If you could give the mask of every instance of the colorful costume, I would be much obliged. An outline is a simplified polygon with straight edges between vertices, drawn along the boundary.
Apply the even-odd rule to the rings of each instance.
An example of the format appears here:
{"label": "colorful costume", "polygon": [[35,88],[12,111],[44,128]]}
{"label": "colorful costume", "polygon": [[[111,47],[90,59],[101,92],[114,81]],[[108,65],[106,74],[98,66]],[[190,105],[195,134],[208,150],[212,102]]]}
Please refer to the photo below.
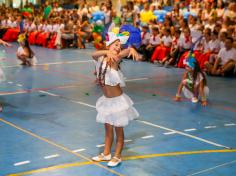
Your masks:
{"label": "colorful costume", "polygon": [[[31,64],[29,65],[36,65],[37,63],[37,57],[36,59],[35,55],[33,55],[32,58],[28,58],[25,60]],[[18,42],[20,43],[21,42],[25,42],[25,40],[27,40],[26,36],[24,35],[26,34],[20,34],[18,38]],[[26,55],[24,48],[21,46],[20,46],[17,51],[17,54],[20,55]]]}
{"label": "colorful costume", "polygon": [[[200,72],[198,72],[196,77],[194,81],[193,75],[189,72],[187,74],[187,78],[184,80],[182,81],[186,83],[182,90],[186,98],[192,99],[193,102],[197,102],[198,101],[197,97],[199,92],[197,91],[199,90],[195,90],[196,88],[198,89],[201,81],[202,81],[206,78],[205,77],[204,73]],[[192,69],[195,69],[197,62],[195,58],[194,58],[191,54],[186,63],[186,65]],[[204,98],[202,96],[202,99],[205,99],[209,94],[209,89],[207,85],[205,83],[203,90],[203,94]]]}
{"label": "colorful costume", "polygon": [[[127,125],[130,120],[136,119],[139,115],[135,108],[133,106],[133,101],[124,93],[121,95],[116,97],[108,98],[104,96],[104,95],[97,100],[96,104],[96,108],[98,113],[97,116],[96,121],[102,123],[107,123],[114,126],[118,127],[122,127]],[[108,67],[106,62],[105,62],[103,57],[100,57],[96,65],[97,77],[99,80],[99,74],[105,73],[105,75],[100,75],[105,77],[104,78],[104,85],[115,86],[119,84],[120,84],[121,87],[125,86],[124,78],[122,73],[120,70],[116,70],[110,67]]]}
{"label": "colorful costume", "polygon": [[[101,123],[107,123],[116,127],[123,127],[127,125],[128,125],[129,121],[138,118],[139,115],[137,111],[133,106],[133,101],[124,93],[123,92],[120,96],[109,98],[104,96],[104,95],[97,100],[96,105],[97,112],[98,112],[96,120]],[[119,69],[117,70],[116,70],[107,65],[109,65],[105,60],[104,56],[100,57],[96,63],[96,68],[97,78],[101,86],[109,85],[110,86],[115,86],[119,85],[122,87],[126,86],[125,85],[124,78],[122,73]],[[106,45],[108,46],[110,45],[117,40],[120,40],[121,44],[127,43],[128,37],[126,36],[117,35],[111,32],[112,33],[108,33]]]}

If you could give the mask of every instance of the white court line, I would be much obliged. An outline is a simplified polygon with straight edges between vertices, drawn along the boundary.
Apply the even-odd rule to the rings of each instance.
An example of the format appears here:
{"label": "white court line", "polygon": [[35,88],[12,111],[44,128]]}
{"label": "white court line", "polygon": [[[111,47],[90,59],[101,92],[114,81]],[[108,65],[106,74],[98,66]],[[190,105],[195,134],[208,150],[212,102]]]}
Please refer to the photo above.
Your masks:
{"label": "white court line", "polygon": [[150,135],[141,137],[143,139],[144,139],[154,138],[154,135]]}
{"label": "white court line", "polygon": [[70,100],[70,102],[77,103],[75,104],[79,104],[93,108],[95,108],[97,107],[83,102],[79,101]]}
{"label": "white court line", "polygon": [[[30,93],[33,91],[29,90],[21,90],[23,91],[11,92],[0,93],[0,96],[5,95],[12,95],[21,94]],[[79,87],[75,85],[69,85],[67,86],[62,86],[57,88],[61,88],[66,89],[68,88]],[[39,92],[47,94],[53,96],[60,96],[46,91],[37,91]]]}
{"label": "white court line", "polygon": [[23,85],[21,84],[15,84],[18,85],[16,86],[23,87]]}
{"label": "white court line", "polygon": [[14,166],[18,166],[28,164],[31,162],[29,161],[23,161],[21,162],[15,163]]}
{"label": "white court line", "polygon": [[1,68],[10,68],[21,67],[21,65],[13,65],[9,66],[4,66]]}
{"label": "white court line", "polygon": [[[2,95],[10,95],[23,94],[31,92],[30,90],[27,91],[23,90],[22,91],[16,92],[10,92],[4,93],[0,93],[0,97]],[[96,108],[95,106],[87,104],[83,102],[79,101],[75,101],[71,100],[71,102],[87,106],[94,108]],[[47,94],[53,96],[60,96],[46,91],[39,91],[39,92]],[[68,86],[63,86],[63,88],[68,88],[79,87],[74,85],[70,85]],[[144,78],[138,78],[136,79],[132,79],[129,81],[134,81],[143,80]],[[13,82],[8,82],[9,84],[13,84]],[[19,84],[18,86],[22,87],[23,85],[20,86]],[[149,79],[147,78],[145,78],[145,79]]]}
{"label": "white court line", "polygon": [[104,144],[100,144],[95,146],[98,148],[103,147],[106,145]]}
{"label": "white court line", "polygon": [[197,140],[213,145],[219,147],[221,147],[229,149],[231,148],[226,146],[207,140],[204,139],[193,135],[192,135],[179,131],[175,130],[165,127],[151,123],[146,121],[136,120],[137,121],[144,124],[158,128],[166,130],[177,133],[178,134],[192,138],[196,140]]}
{"label": "white court line", "polygon": [[47,63],[37,64],[34,66],[38,66],[51,65],[56,65],[65,64],[80,63],[84,63],[93,62],[93,60],[87,60],[85,61],[66,61],[62,62],[64,61],[60,62],[55,62]]}
{"label": "white court line", "polygon": [[4,93],[0,93],[0,96],[5,95],[10,95],[23,94],[30,92],[28,91],[21,91],[17,92],[10,92]]}
{"label": "white court line", "polygon": [[[171,133],[169,134],[173,133],[172,134],[176,133],[184,136],[189,137],[193,139],[201,141],[215,146],[230,149],[230,147],[225,146],[205,139],[195,136],[179,131],[165,127],[151,123],[146,121],[136,120],[138,122],[151,126],[162,129],[169,131],[171,131],[166,134]],[[93,108],[97,108],[93,105],[92,105],[79,101],[70,100],[70,102],[78,103],[79,104]]]}
{"label": "white court line", "polygon": [[198,129],[192,128],[190,129],[186,129],[183,131],[187,132],[192,131],[196,131]]}
{"label": "white court line", "polygon": [[55,154],[53,155],[45,156],[44,159],[49,159],[59,157],[59,154]]}
{"label": "white court line", "polygon": [[8,84],[12,84],[14,83],[9,81]]}
{"label": "white court line", "polygon": [[230,124],[224,124],[224,126],[235,126],[236,124],[232,123]]}
{"label": "white court line", "polygon": [[38,91],[41,93],[47,94],[53,96],[60,96],[46,91]]}
{"label": "white court line", "polygon": [[220,167],[232,164],[236,162],[236,160],[232,160],[234,161],[229,162],[219,165],[206,169],[192,174],[186,176],[192,176],[207,172],[215,169]]}
{"label": "white court line", "polygon": [[128,79],[124,81],[126,82],[130,82],[135,81],[146,80],[150,78],[135,78],[133,79]]}
{"label": "white court line", "polygon": [[[74,103],[79,104],[86,106],[93,107],[91,108],[96,108],[95,106],[79,101],[69,100],[69,101]],[[43,93],[56,97],[62,97],[60,95],[54,94],[47,91],[38,91],[42,93]]]}
{"label": "white court line", "polygon": [[176,132],[175,131],[171,131],[171,132],[162,133],[165,135],[169,135],[176,134]]}
{"label": "white court line", "polygon": [[203,128],[207,129],[216,128],[216,126],[206,126]]}
{"label": "white court line", "polygon": [[87,150],[83,148],[82,148],[80,149],[76,149],[72,151],[76,153],[79,152]]}
{"label": "white court line", "polygon": [[[54,65],[68,64],[81,63],[93,62],[93,60],[88,60],[86,61],[69,61],[61,62],[57,62],[43,63],[34,65],[34,67],[37,66]],[[12,65],[10,66],[4,66],[1,68],[10,68],[19,67],[23,67],[20,65]]]}
{"label": "white court line", "polygon": [[125,139],[127,140],[124,140],[125,143],[132,142],[134,140]]}

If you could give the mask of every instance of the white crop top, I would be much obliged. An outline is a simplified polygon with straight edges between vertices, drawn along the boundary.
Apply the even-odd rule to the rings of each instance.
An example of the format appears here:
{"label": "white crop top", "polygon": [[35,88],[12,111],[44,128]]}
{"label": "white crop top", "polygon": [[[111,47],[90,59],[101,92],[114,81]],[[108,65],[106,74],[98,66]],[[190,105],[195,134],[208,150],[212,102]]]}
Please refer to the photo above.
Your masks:
{"label": "white crop top", "polygon": [[[108,66],[105,74],[105,85],[114,86],[118,85],[119,83],[121,87],[124,87],[125,85],[124,77],[121,71],[119,70],[115,70],[115,69]],[[96,60],[95,63],[96,63],[96,67],[97,79],[99,76],[99,70],[102,63],[103,63],[102,68],[102,73],[103,73],[106,66],[106,62],[104,61],[104,57],[100,57],[97,62]]]}

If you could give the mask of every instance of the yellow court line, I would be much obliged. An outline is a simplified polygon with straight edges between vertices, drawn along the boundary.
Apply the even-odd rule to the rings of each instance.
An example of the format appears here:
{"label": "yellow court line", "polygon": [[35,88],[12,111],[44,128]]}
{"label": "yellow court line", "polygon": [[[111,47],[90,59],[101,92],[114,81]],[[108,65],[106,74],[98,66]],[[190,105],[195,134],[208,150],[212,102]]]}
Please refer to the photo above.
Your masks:
{"label": "yellow court line", "polygon": [[203,154],[216,153],[232,153],[236,152],[236,149],[223,149],[221,150],[204,150],[194,151],[178,152],[163,153],[159,154],[152,154],[137,156],[128,156],[121,159],[125,160],[133,160],[142,159],[158,157],[176,156],[185,155]]}
{"label": "yellow court line", "polygon": [[82,158],[92,163],[93,164],[98,166],[114,174],[119,176],[123,176],[123,175],[113,170],[108,168],[108,167],[102,165],[102,164],[95,162],[94,162],[89,158],[83,155],[76,153],[69,149],[61,145],[54,143],[54,142],[42,137],[35,134],[27,130],[15,125],[12,123],[5,120],[1,118],[0,117],[0,121],[6,124],[19,130],[36,138],[49,144],[61,149],[62,150],[67,151],[67,152],[72,154],[80,158]]}
{"label": "yellow court line", "polygon": [[[152,154],[137,156],[131,156],[123,157],[122,160],[131,160],[144,159],[160,157],[176,156],[185,155],[203,154],[216,153],[232,153],[236,152],[236,149],[228,150],[230,149],[223,149],[221,150],[203,150],[195,151],[177,152],[164,153],[156,154]],[[92,162],[77,162],[73,163],[70,163],[44,168],[19,173],[7,175],[10,176],[20,176],[32,174],[36,173],[40,173],[54,170],[58,169],[62,169],[66,168],[82,166],[87,165],[91,165],[94,163]]]}
{"label": "yellow court line", "polygon": [[38,169],[24,172],[12,174],[7,175],[9,176],[20,176],[32,174],[45,172],[54,170],[67,168],[81,166],[95,164],[92,162],[78,162],[74,163],[68,163],[66,164],[53,166],[45,168]]}

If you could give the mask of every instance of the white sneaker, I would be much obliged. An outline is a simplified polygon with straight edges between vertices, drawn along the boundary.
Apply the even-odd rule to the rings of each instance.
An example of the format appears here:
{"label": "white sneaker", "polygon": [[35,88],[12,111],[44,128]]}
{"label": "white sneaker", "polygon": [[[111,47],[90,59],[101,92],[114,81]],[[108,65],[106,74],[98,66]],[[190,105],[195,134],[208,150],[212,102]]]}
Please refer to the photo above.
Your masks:
{"label": "white sneaker", "polygon": [[191,101],[193,102],[191,103],[197,103],[198,102],[198,98],[194,97],[193,97]]}
{"label": "white sneaker", "polygon": [[122,161],[121,158],[113,157],[112,160],[110,160],[107,164],[107,166],[111,167],[115,167],[119,165]]}
{"label": "white sneaker", "polygon": [[107,161],[111,160],[111,154],[105,156],[102,152],[101,154],[92,158],[93,161],[99,161],[97,162],[102,161]]}

